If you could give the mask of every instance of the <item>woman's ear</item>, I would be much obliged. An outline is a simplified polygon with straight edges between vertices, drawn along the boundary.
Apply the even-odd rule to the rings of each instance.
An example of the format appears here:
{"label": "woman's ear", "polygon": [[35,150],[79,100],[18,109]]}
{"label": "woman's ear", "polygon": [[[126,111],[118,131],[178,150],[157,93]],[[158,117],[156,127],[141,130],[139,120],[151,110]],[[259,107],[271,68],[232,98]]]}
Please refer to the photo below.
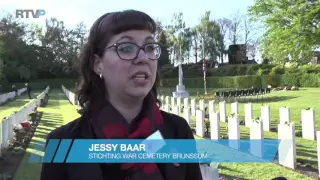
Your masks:
{"label": "woman's ear", "polygon": [[93,71],[98,75],[102,74],[103,68],[103,64],[101,58],[95,54],[94,57]]}

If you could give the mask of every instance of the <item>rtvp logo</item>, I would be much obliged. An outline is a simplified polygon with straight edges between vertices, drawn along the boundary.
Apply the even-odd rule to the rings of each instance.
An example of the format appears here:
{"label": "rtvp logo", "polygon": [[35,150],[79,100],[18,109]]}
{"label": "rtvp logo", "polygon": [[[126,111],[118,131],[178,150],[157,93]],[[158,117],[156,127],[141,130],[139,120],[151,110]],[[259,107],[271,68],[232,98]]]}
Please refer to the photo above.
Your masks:
{"label": "rtvp logo", "polygon": [[29,14],[30,15],[31,15],[30,17],[35,18],[39,18],[41,16],[45,15],[46,11],[45,13],[45,10],[41,9],[34,10],[30,9],[20,9],[16,10],[16,18],[29,18]]}

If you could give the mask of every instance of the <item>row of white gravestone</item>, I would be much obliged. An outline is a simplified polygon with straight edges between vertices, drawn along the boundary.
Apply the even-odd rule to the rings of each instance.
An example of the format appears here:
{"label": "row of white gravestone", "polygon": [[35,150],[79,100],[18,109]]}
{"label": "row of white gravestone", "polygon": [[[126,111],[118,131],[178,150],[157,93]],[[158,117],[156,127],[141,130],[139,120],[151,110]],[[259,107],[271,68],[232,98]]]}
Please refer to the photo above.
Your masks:
{"label": "row of white gravestone", "polygon": [[[280,141],[278,149],[278,158],[279,164],[289,168],[296,169],[296,156],[295,127],[294,123],[280,122],[278,125],[278,138]],[[236,114],[232,116],[228,116],[228,139],[233,141],[229,141],[229,147],[235,149],[240,150],[240,131],[239,118]],[[220,117],[219,112],[214,112],[209,112],[209,117],[211,133],[211,139],[216,140],[220,139]],[[252,120],[250,127],[250,139],[255,140],[264,140],[263,120]],[[204,137],[205,132],[204,115],[204,110],[196,110],[196,136]],[[254,156],[261,158],[263,157],[264,151],[263,141],[250,141],[250,153]],[[183,110],[189,114],[188,110]],[[320,146],[319,144],[318,151],[320,150]],[[258,145],[257,142],[262,142]]]}
{"label": "row of white gravestone", "polygon": [[[166,96],[166,97],[160,95],[160,99],[164,102],[161,108],[165,110],[172,108],[172,112],[179,115],[181,111],[181,107],[184,107],[183,111],[184,115],[188,122],[190,121],[190,116],[196,116],[197,105],[195,99],[190,99],[190,106],[189,105],[189,98],[184,98],[184,105],[182,106],[181,102],[181,98],[177,98]],[[316,123],[315,111],[311,108],[307,109],[301,110],[301,120],[302,134],[302,138],[310,140],[316,140]],[[271,131],[271,122],[270,105],[260,105],[260,118],[263,123],[263,131]],[[244,104],[244,123],[246,127],[250,127],[251,123],[254,118],[253,111],[253,103]],[[290,107],[279,107],[279,116],[280,124],[284,124],[286,122],[291,123],[290,114]],[[226,105],[226,101],[221,101],[218,106],[220,119],[221,122],[228,122],[227,116]],[[239,106],[238,102],[233,102],[235,103],[231,103],[231,114],[239,114]],[[211,100],[208,104],[208,110],[209,114],[215,111],[215,101]],[[204,100],[199,100],[199,110],[204,110],[204,115],[206,108],[206,104]],[[187,112],[189,107],[190,109],[190,113]],[[171,97],[171,102],[168,101]]]}
{"label": "row of white gravestone", "polygon": [[76,95],[74,93],[70,91],[62,85],[63,86],[61,86],[64,93],[72,105],[78,105],[79,104],[77,100],[76,99]]}
{"label": "row of white gravestone", "polygon": [[37,98],[33,100],[28,103],[18,111],[15,113],[10,115],[10,116],[0,120],[0,157],[2,149],[7,148],[9,144],[10,141],[13,140],[14,133],[13,130],[16,125],[28,119],[28,114],[32,112],[40,103],[42,99],[44,99],[50,88],[48,86],[41,94],[37,96]]}
{"label": "row of white gravestone", "polygon": [[[16,92],[13,91],[8,93],[2,94],[0,96],[0,105],[6,102],[10,99],[14,98],[16,96]],[[17,95],[19,96],[27,90],[26,86],[25,88],[23,88],[18,90],[18,94]]]}
{"label": "row of white gravestone", "polygon": [[[278,155],[279,164],[294,169],[296,168],[296,158],[295,127],[294,123],[290,122],[290,109],[287,107],[282,107],[279,109],[280,117],[280,122],[278,125],[278,139],[282,141],[279,146]],[[246,124],[250,129],[250,139],[264,139],[264,130],[270,130],[270,107],[266,105],[261,106],[261,112],[262,118],[258,120],[253,120],[252,104],[245,104]],[[302,128],[303,138],[313,140],[315,140],[315,136],[316,132],[315,127],[315,112],[311,109],[306,109],[301,111],[302,121]],[[238,112],[238,103],[234,103],[231,105],[233,116],[226,117],[228,124],[228,139],[240,139],[240,126]],[[220,126],[221,116],[220,112],[209,111],[209,117],[211,133],[211,139],[219,139],[220,135]],[[204,118],[205,110],[196,110],[196,135],[203,137],[205,131]],[[189,106],[184,106],[183,116],[189,124],[191,112]],[[252,154],[258,156],[262,154],[262,147],[257,149],[255,145]],[[172,112],[180,116],[179,106],[175,104],[172,108]],[[166,103],[161,107],[166,111],[170,112],[170,107]],[[219,102],[220,109],[225,106],[225,102]],[[203,109],[203,101],[199,101],[200,109]],[[211,106],[215,102],[209,102],[209,109],[215,109]],[[233,144],[232,147],[237,149],[237,144]],[[229,142],[233,143],[236,141],[231,141]],[[318,149],[320,149],[320,144]]]}

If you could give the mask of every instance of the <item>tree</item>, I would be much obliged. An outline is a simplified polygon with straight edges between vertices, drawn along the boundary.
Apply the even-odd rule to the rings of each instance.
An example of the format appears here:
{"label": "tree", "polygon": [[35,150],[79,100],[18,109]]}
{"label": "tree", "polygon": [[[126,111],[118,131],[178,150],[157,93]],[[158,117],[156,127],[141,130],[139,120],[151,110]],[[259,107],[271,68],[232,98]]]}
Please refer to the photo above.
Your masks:
{"label": "tree", "polygon": [[261,49],[263,54],[264,54],[275,63],[279,63],[284,64],[290,54],[292,61],[301,64],[308,63],[312,55],[312,51],[316,48],[320,46],[320,1],[316,0],[256,0],[253,6],[248,9],[252,20],[257,21],[262,21],[266,29],[261,41]]}
{"label": "tree", "polygon": [[241,31],[242,31],[244,27],[243,26],[242,20],[244,19],[242,14],[238,11],[230,15],[229,37],[229,41],[232,43],[230,44],[236,44],[240,42],[241,40]]}
{"label": "tree", "polygon": [[196,26],[197,35],[201,40],[200,52],[202,59],[205,58],[205,59],[210,61],[212,66],[216,61],[217,57],[219,57],[221,53],[220,50],[222,50],[218,47],[224,46],[219,43],[223,43],[221,34],[220,33],[220,28],[218,24],[214,21],[210,19],[210,16],[211,12],[207,11],[202,17],[198,26]]}
{"label": "tree", "polygon": [[55,18],[47,19],[45,27],[41,27],[33,24],[27,25],[19,21],[12,15],[9,14],[0,18],[0,75],[0,79],[3,78],[10,82],[26,81],[38,78],[77,77],[77,68],[76,66],[80,50],[85,40],[84,36],[87,34],[87,30],[83,23],[78,24],[75,28],[69,29],[65,28],[64,23]]}
{"label": "tree", "polygon": [[171,58],[173,62],[172,61],[173,65],[175,62],[173,61],[184,61],[184,59],[188,50],[189,42],[188,44],[188,39],[186,31],[186,27],[185,23],[183,19],[183,14],[181,13],[174,13],[173,16],[172,21],[172,25],[167,26],[167,30],[169,37],[169,44],[170,48],[169,49]]}
{"label": "tree", "polygon": [[226,18],[224,18],[216,20],[216,22],[219,26],[220,32],[219,44],[218,49],[219,47],[221,63],[225,62],[224,61],[224,55],[227,54],[228,40],[227,34],[228,34],[232,23],[230,19]]}
{"label": "tree", "polygon": [[252,40],[246,44],[247,50],[247,55],[253,59],[255,60],[256,55],[258,51],[259,43],[260,43],[258,38],[254,40]]}
{"label": "tree", "polygon": [[168,49],[168,44],[166,34],[164,30],[161,30],[159,36],[158,43],[161,44],[161,56],[158,61],[158,66],[161,67],[164,65],[169,64],[170,64],[169,54]]}

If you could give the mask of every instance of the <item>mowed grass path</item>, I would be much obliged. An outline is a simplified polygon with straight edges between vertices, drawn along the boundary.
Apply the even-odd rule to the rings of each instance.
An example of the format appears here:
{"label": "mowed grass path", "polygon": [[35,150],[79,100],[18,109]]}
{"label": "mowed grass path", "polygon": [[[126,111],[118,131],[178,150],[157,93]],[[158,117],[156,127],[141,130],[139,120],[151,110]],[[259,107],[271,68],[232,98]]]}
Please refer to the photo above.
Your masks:
{"label": "mowed grass path", "polygon": [[[61,90],[51,90],[50,95],[49,101],[47,107],[42,108],[38,108],[38,111],[43,112],[42,117],[40,122],[35,133],[17,170],[14,176],[13,180],[40,180],[41,165],[40,161],[44,154],[44,147],[47,135],[54,129],[63,125],[73,120],[79,116],[76,110],[76,107],[71,105]],[[32,161],[34,162],[29,162],[29,160]]]}
{"label": "mowed grass path", "polygon": [[[43,90],[40,90],[36,91],[32,91],[31,96],[33,99],[29,99],[28,94],[27,92],[22,95],[17,97],[14,101],[8,102],[2,105],[0,105],[0,119],[4,119],[2,118],[7,117],[10,115],[15,111],[17,111],[22,107],[32,100],[38,96]],[[0,123],[1,125],[1,121]]]}

